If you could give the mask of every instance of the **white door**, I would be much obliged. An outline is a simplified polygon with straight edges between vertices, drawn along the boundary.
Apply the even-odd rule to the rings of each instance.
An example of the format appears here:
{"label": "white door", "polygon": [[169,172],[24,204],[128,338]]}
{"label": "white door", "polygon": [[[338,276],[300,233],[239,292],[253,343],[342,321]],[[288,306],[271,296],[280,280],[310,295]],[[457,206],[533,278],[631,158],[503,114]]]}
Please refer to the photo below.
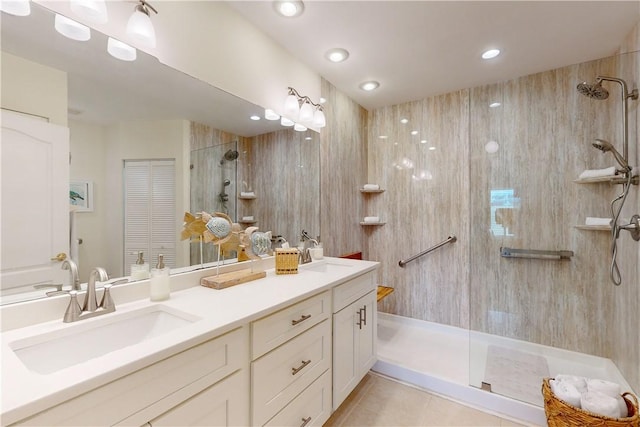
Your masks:
{"label": "white door", "polygon": [[48,123],[28,116],[6,111],[1,111],[2,130],[0,147],[1,169],[1,212],[0,295],[5,296],[35,290],[34,285],[56,282],[63,277],[59,260],[51,260],[58,254],[69,254],[69,130],[65,127]]}

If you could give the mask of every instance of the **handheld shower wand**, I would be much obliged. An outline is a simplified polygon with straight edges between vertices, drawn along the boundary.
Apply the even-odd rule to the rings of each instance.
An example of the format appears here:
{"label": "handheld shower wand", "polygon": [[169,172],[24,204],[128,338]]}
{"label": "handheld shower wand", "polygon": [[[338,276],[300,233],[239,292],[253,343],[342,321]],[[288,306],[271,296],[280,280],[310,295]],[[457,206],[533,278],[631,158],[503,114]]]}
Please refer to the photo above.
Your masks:
{"label": "handheld shower wand", "polygon": [[622,168],[625,173],[631,172],[632,168],[629,165],[627,161],[615,148],[612,144],[607,141],[600,139],[596,139],[592,145],[604,153],[611,152],[618,163]]}

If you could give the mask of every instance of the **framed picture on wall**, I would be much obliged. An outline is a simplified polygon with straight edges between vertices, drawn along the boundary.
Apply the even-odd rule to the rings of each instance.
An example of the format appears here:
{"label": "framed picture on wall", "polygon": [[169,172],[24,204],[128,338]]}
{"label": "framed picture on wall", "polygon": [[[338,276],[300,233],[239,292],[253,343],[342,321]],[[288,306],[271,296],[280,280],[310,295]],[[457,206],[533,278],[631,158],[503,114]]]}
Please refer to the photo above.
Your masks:
{"label": "framed picture on wall", "polygon": [[69,198],[70,204],[76,212],[93,212],[93,181],[77,180],[70,180]]}

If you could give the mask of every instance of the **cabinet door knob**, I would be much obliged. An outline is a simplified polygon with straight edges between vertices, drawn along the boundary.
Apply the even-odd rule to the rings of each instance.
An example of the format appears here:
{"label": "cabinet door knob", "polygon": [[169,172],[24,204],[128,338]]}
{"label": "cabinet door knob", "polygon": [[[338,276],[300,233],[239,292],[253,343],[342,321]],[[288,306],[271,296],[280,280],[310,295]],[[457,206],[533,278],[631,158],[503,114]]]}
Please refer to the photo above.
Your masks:
{"label": "cabinet door knob", "polygon": [[304,427],[310,422],[312,418],[310,417],[306,417],[308,418],[302,418],[303,423],[299,426],[301,427]]}
{"label": "cabinet door knob", "polygon": [[292,322],[290,323],[294,326],[310,318],[311,318],[311,314],[306,314],[308,315],[302,315],[300,319],[290,321]]}
{"label": "cabinet door knob", "polygon": [[300,366],[296,368],[292,368],[292,375],[296,375],[299,372],[305,367],[311,363],[311,362],[310,358],[309,360],[303,360]]}

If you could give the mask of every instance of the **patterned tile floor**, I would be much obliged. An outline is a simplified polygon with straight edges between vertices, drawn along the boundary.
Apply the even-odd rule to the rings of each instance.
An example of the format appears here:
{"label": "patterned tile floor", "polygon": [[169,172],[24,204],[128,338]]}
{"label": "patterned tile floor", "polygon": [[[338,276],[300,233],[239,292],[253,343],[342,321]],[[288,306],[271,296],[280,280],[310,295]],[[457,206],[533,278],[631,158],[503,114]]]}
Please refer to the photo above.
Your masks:
{"label": "patterned tile floor", "polygon": [[430,393],[386,378],[370,372],[341,406],[324,425],[324,427],[369,426],[387,426],[392,427],[411,426],[525,426],[455,402]]}

